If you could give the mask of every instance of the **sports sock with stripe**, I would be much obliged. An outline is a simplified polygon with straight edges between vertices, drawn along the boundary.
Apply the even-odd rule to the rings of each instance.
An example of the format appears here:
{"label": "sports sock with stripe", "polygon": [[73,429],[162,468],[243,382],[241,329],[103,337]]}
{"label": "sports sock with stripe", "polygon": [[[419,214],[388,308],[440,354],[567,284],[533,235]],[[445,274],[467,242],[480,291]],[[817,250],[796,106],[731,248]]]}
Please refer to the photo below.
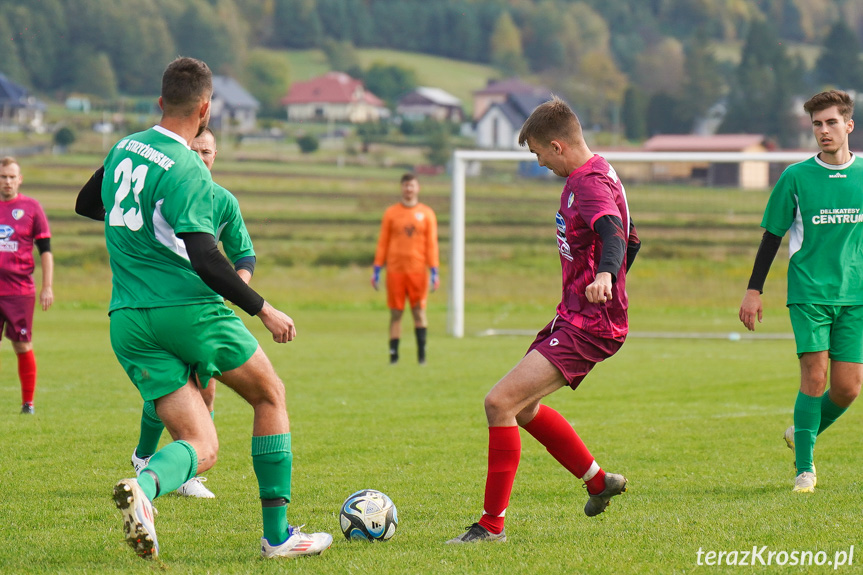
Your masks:
{"label": "sports sock with stripe", "polygon": [[252,453],[253,467],[258,481],[260,498],[262,503],[263,535],[271,545],[280,544],[287,539],[289,526],[286,515],[287,506],[291,498],[292,455],[290,433],[252,437]]}
{"label": "sports sock with stripe", "polygon": [[151,456],[156,452],[164,426],[156,411],[154,401],[144,401],[141,418],[139,441],[135,451],[137,457],[146,458]]}
{"label": "sports sock with stripe", "polygon": [[829,390],[821,397],[821,419],[817,434],[820,434],[837,420],[848,408],[844,408],[837,405],[829,398]]}
{"label": "sports sock with stripe", "polygon": [[21,389],[22,403],[32,404],[34,400],[37,370],[34,352],[31,348],[29,351],[21,354],[17,354],[18,371]]}
{"label": "sports sock with stripe", "polygon": [[167,445],[152,455],[147,465],[141,472],[138,478],[138,483],[151,501],[162,494],[171,492],[196,475],[198,464],[197,454],[193,446],[184,440],[178,440]]}
{"label": "sports sock with stripe", "polygon": [[[573,428],[559,412],[545,405],[540,405],[537,415],[525,425],[524,429],[540,442],[555,459],[572,474],[581,479],[586,476],[595,460],[583,442]],[[592,475],[585,480],[589,492],[593,494],[599,493],[605,489],[605,472],[597,466]]]}
{"label": "sports sock with stripe", "polygon": [[794,409],[794,424],[795,428],[794,437],[797,475],[803,472],[812,472],[814,447],[816,440],[816,435],[820,425],[821,415],[821,406],[822,398],[807,395],[800,391],[797,396]]}
{"label": "sports sock with stripe", "polygon": [[520,459],[521,444],[518,426],[505,426],[501,427],[489,427],[488,470],[485,489],[483,515],[478,523],[492,533],[498,534],[503,530],[505,512],[508,505],[516,473]]}

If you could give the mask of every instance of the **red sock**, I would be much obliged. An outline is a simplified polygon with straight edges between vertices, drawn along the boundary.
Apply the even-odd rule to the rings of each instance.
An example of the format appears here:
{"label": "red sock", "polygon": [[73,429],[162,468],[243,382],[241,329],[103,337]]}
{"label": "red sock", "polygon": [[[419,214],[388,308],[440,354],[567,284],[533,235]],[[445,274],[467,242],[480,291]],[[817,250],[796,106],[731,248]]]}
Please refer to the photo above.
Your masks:
{"label": "red sock", "polygon": [[[542,444],[553,457],[572,474],[581,479],[587,474],[594,462],[594,458],[572,427],[560,413],[545,405],[540,405],[537,415],[523,428]],[[590,493],[600,493],[604,488],[604,471],[600,469],[586,484]]]}
{"label": "red sock", "polygon": [[500,533],[504,527],[504,515],[509,502],[513,484],[520,458],[521,446],[519,431],[517,426],[489,427],[488,471],[485,491],[483,515],[478,523],[492,533]]}
{"label": "red sock", "polygon": [[22,403],[33,404],[34,395],[36,384],[36,365],[35,356],[32,349],[25,353],[17,355],[18,363],[18,370],[21,387],[22,399]]}

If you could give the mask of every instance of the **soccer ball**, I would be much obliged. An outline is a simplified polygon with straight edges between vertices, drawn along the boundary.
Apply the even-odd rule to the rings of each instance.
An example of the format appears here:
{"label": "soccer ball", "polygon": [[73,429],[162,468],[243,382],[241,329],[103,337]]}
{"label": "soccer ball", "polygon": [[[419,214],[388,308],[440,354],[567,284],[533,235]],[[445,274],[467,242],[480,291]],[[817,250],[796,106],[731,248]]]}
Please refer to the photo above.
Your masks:
{"label": "soccer ball", "polygon": [[396,507],[388,496],[379,491],[371,489],[365,489],[356,492],[349,496],[342,505],[339,516],[341,530],[348,540],[384,541],[390,539],[395,533],[398,522]]}

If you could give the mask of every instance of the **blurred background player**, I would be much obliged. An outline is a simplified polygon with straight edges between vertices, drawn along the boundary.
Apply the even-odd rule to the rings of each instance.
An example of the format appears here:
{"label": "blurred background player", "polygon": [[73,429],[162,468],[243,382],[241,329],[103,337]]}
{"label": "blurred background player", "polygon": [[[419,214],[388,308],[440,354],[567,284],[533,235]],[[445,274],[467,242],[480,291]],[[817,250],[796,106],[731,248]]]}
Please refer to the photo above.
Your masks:
{"label": "blurred background player", "polygon": [[[820,149],[816,156],[786,168],[770,195],[761,225],[765,229],[748,286],[739,311],[739,319],[750,331],[754,331],[756,318],[761,323],[763,312],[761,294],[770,267],[778,251],[782,236],[789,231],[790,258],[787,279],[787,300],[801,371],[801,380],[794,407],[793,425],[786,430],[784,439],[795,455],[796,476],[793,492],[813,493],[817,480],[813,460],[816,437],[839,418],[859,395],[863,378],[863,210],[863,166],[850,151],[848,137],[854,128],[853,114],[854,102],[846,92],[831,90],[815,95],[803,105],[810,116],[813,134]],[[828,365],[830,387],[827,391]]]}
{"label": "blurred background player", "polygon": [[[293,319],[274,308],[244,282],[219,251],[215,239],[212,175],[188,145],[208,124],[212,91],[212,73],[205,62],[191,58],[176,58],[164,71],[159,103],[163,113],[158,125],[120,140],[105,157],[102,203],[109,210],[105,219],[105,235],[112,272],[112,295],[109,310],[111,344],[117,359],[145,401],[153,400],[157,413],[174,440],[155,453],[138,476],[120,480],[114,485],[113,500],[122,515],[125,541],[142,558],[155,558],[159,551],[152,501],[213,466],[218,454],[218,435],[196,384],[215,377],[238,393],[253,409],[251,453],[262,510],[263,535],[259,547],[262,557],[269,558],[320,554],[332,544],[332,536],[326,533],[307,534],[287,522],[286,509],[291,498],[292,449],[284,386],[256,339],[224,301],[228,300],[261,321],[277,343],[286,343],[297,337]],[[86,200],[75,205],[91,206],[93,201]]]}
{"label": "blurred background player", "polygon": [[415,329],[418,362],[423,365],[426,360],[427,321],[426,304],[429,287],[434,291],[439,287],[439,253],[436,215],[430,207],[419,202],[420,183],[415,175],[406,172],[401,178],[401,201],[389,207],[384,214],[374,262],[372,285],[376,291],[379,287],[381,268],[386,267],[387,304],[390,310],[389,345],[390,364],[398,363],[401,323],[406,297],[410,303]]}
{"label": "blurred background player", "polygon": [[20,165],[13,157],[6,157],[0,160],[0,338],[5,333],[6,338],[10,341],[17,358],[22,400],[21,414],[33,414],[37,369],[32,343],[32,328],[35,303],[35,284],[32,276],[35,267],[33,252],[34,243],[39,252],[42,271],[42,285],[38,302],[44,311],[53,304],[53,257],[50,246],[50,231],[48,221],[40,204],[35,199],[19,194],[19,188],[23,181]]}
{"label": "blurred background player", "polygon": [[558,412],[540,402],[544,397],[565,386],[575,389],[596,364],[613,355],[623,345],[628,329],[626,274],[641,246],[629,215],[624,188],[613,169],[603,157],[593,154],[585,143],[579,119],[566,103],[556,97],[534,109],[519,133],[519,144],[528,146],[540,164],[566,180],[556,217],[556,229],[562,272],[562,299],[551,322],[541,330],[521,361],[493,387],[484,400],[489,431],[488,464],[483,509],[480,520],[467,528],[467,532],[447,542],[453,544],[506,540],[504,519],[521,454],[519,425],[540,442],[565,469],[585,482],[589,497],[584,509],[586,516],[602,514],[612,497],[625,492],[626,478],[602,470],[568,421]]}

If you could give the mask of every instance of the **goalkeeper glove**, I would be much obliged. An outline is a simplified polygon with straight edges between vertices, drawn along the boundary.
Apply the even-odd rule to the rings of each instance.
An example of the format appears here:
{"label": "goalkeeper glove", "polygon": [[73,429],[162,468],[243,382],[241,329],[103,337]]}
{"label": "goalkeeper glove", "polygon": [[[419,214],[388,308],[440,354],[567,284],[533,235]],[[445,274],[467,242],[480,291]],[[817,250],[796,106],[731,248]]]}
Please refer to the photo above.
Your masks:
{"label": "goalkeeper glove", "polygon": [[379,287],[381,269],[381,266],[374,266],[373,271],[373,275],[371,279],[371,284],[373,288],[377,291]]}
{"label": "goalkeeper glove", "polygon": [[432,292],[436,291],[439,287],[440,281],[439,275],[437,267],[431,267],[431,276],[430,280]]}

